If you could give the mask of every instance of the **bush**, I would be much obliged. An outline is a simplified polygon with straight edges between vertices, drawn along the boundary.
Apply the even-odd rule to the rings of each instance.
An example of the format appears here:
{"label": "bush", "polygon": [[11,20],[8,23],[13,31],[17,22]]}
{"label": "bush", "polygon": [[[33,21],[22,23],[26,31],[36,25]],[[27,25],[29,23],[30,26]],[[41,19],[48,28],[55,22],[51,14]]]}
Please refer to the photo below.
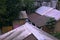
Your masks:
{"label": "bush", "polygon": [[60,33],[53,33],[52,35],[58,38],[59,40],[60,38]]}

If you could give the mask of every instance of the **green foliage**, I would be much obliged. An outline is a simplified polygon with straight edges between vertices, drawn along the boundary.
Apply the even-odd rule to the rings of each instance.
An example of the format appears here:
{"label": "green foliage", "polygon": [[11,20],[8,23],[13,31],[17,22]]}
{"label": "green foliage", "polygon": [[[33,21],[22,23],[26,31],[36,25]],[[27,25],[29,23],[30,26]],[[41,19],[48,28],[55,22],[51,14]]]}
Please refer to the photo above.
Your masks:
{"label": "green foliage", "polygon": [[16,18],[17,17],[20,10],[20,5],[18,4],[20,4],[19,0],[7,0],[6,4],[7,6],[7,10],[6,14],[7,12],[6,18],[9,18],[9,20],[12,20]]}
{"label": "green foliage", "polygon": [[57,0],[59,1],[60,1],[60,0]]}
{"label": "green foliage", "polygon": [[2,25],[3,20],[4,22],[3,15],[7,14],[6,13],[6,4],[5,6],[6,0],[0,0],[0,29]]}
{"label": "green foliage", "polygon": [[0,26],[1,24],[4,25],[10,25],[12,21],[18,17],[19,13],[19,11],[24,10],[29,11],[27,12],[32,12],[34,8],[33,4],[33,0],[0,0]]}
{"label": "green foliage", "polygon": [[6,10],[6,5],[5,4],[6,0],[0,0],[0,14],[5,14]]}
{"label": "green foliage", "polygon": [[47,21],[46,26],[50,31],[52,34],[53,32],[55,27],[56,21],[54,18],[51,18]]}
{"label": "green foliage", "polygon": [[24,0],[23,2],[25,6],[26,11],[31,12],[33,12],[35,9],[34,4],[34,0]]}
{"label": "green foliage", "polygon": [[60,38],[60,33],[53,33],[52,35],[58,38],[59,40]]}
{"label": "green foliage", "polygon": [[20,0],[0,0],[0,5],[1,3],[0,10],[0,26],[1,24],[4,25],[10,25],[12,21],[18,17],[18,14],[20,10]]}
{"label": "green foliage", "polygon": [[47,21],[46,26],[50,29],[54,29],[55,23],[56,25],[56,20],[53,18],[51,18]]}

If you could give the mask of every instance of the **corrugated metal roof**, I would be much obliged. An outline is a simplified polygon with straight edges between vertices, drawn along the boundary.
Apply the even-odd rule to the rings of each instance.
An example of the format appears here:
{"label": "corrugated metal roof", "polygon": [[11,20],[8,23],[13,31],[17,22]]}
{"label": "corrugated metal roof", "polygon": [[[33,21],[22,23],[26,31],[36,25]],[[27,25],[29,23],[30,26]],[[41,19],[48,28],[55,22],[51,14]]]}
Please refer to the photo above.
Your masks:
{"label": "corrugated metal roof", "polygon": [[[32,37],[36,36],[34,37],[38,40],[59,40],[55,38],[47,35],[46,34],[43,30],[43,33],[42,30],[40,30],[36,27],[31,24],[29,24],[28,22],[23,25],[11,31],[0,36],[0,40],[22,40],[27,37],[29,36],[30,37],[30,36],[29,35],[33,34],[31,37]],[[30,38],[29,38],[29,39],[30,39]]]}
{"label": "corrugated metal roof", "polygon": [[0,36],[0,40],[22,40],[28,36],[30,37],[29,35],[33,34],[31,37],[33,37],[33,35],[34,35],[36,39],[41,40],[59,40],[53,37],[51,39],[51,36],[49,36],[43,33],[46,33],[43,31],[42,33],[42,30],[40,30],[36,27],[31,24],[28,23],[28,22],[23,25],[11,31]]}
{"label": "corrugated metal roof", "polygon": [[39,8],[36,10],[36,12],[37,14],[42,15],[49,17],[54,18],[57,20],[59,20],[60,18],[60,11],[57,10],[50,7],[43,6]]}

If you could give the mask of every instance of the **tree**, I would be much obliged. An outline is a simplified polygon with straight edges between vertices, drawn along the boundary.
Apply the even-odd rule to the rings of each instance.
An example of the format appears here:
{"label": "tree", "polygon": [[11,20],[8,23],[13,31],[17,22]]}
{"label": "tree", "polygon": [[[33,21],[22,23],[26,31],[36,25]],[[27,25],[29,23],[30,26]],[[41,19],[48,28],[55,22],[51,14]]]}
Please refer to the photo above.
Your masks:
{"label": "tree", "polygon": [[20,10],[20,5],[18,4],[20,4],[19,0],[7,0],[7,4],[6,2],[7,6],[7,17],[8,17],[13,20],[14,19],[17,17]]}
{"label": "tree", "polygon": [[23,10],[29,11],[33,10],[34,6],[33,5],[33,0],[23,0],[25,1],[21,0],[0,0],[1,7],[0,5],[1,9],[0,7],[0,24],[5,25],[3,26],[8,25],[10,25],[14,19],[16,19],[18,16],[20,11]]}
{"label": "tree", "polygon": [[6,0],[0,0],[0,30],[2,27],[2,22],[4,21],[3,16],[4,14],[5,16],[6,10],[6,5],[5,4]]}
{"label": "tree", "polygon": [[0,15],[5,14],[6,10],[6,5],[5,4],[6,0],[0,0]]}
{"label": "tree", "polygon": [[20,0],[6,0],[6,4],[5,2],[6,8],[6,12],[3,16],[4,21],[3,25],[11,25],[12,21],[18,17],[18,14],[20,10]]}
{"label": "tree", "polygon": [[35,11],[34,0],[23,0],[23,6],[24,6],[26,11],[29,12],[34,12]]}
{"label": "tree", "polygon": [[57,33],[52,33],[52,35],[59,39],[60,39],[60,32],[55,32]]}
{"label": "tree", "polygon": [[55,28],[56,20],[54,18],[50,18],[46,23],[46,27],[50,30],[50,32],[54,33],[53,32]]}

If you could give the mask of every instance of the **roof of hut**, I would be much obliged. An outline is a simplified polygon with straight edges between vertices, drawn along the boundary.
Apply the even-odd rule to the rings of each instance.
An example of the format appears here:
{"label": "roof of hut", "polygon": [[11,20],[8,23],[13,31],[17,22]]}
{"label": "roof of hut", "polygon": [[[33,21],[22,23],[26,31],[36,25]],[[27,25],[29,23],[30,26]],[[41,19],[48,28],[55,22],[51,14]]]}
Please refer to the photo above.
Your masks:
{"label": "roof of hut", "polygon": [[31,25],[33,24],[29,24],[28,22],[23,25],[17,28],[6,33],[2,35],[0,35],[0,40],[31,40],[29,39],[38,40],[59,40],[54,37],[50,35],[42,30],[37,28],[38,27]]}
{"label": "roof of hut", "polygon": [[51,18],[55,18],[56,20],[60,20],[60,11],[56,9],[50,7],[44,6],[41,7],[36,10],[36,12],[37,14],[46,16]]}

